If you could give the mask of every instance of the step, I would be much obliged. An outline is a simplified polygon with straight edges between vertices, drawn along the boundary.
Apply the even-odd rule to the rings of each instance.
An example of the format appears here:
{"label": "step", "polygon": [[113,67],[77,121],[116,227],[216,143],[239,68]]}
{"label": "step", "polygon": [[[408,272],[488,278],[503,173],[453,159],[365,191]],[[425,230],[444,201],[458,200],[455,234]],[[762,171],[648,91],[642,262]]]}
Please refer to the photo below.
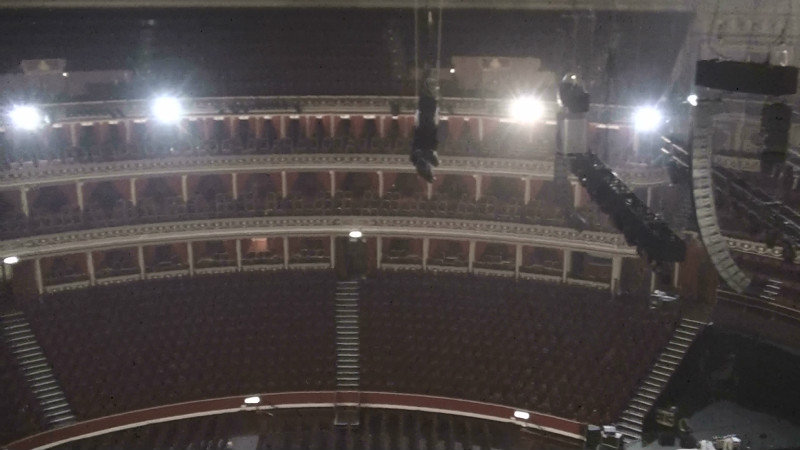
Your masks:
{"label": "step", "polygon": [[55,417],[47,420],[51,424],[56,424],[60,423],[73,421],[75,420],[75,416],[71,414],[67,414],[62,417],[53,416]]}
{"label": "step", "polygon": [[683,337],[676,334],[674,334],[671,340],[676,341],[688,342],[689,343],[693,342],[693,339]]}
{"label": "step", "polygon": [[622,413],[622,420],[626,420],[633,423],[642,424],[644,420],[644,414],[634,411],[627,411]]}
{"label": "step", "polygon": [[35,387],[36,388],[48,386],[56,386],[57,384],[55,380],[51,378],[52,379],[46,380],[48,381],[43,381],[32,383],[31,384],[32,387],[34,391],[36,391]]}
{"label": "step", "polygon": [[68,409],[68,405],[65,399],[61,401],[47,406],[43,406],[42,409],[45,412],[64,409],[64,408]]}
{"label": "step", "polygon": [[337,369],[353,369],[357,370],[361,367],[359,365],[355,364],[337,364]]}
{"label": "step", "polygon": [[650,380],[644,380],[642,387],[646,386],[651,387],[655,389],[661,389],[666,384],[664,383],[658,383],[654,381]]}
{"label": "step", "polygon": [[651,393],[643,392],[640,390],[636,395],[645,399],[647,399],[653,402],[658,398]]}
{"label": "step", "polygon": [[664,370],[653,368],[651,372],[653,374],[660,375],[664,377],[667,377],[667,380],[671,375],[671,373],[663,371]]}
{"label": "step", "polygon": [[637,404],[633,404],[629,405],[629,410],[635,410],[639,411],[643,414],[645,415],[649,412],[649,408],[646,408]]}
{"label": "step", "polygon": [[41,368],[49,368],[49,366],[46,362],[42,361],[43,362],[39,362],[32,364],[25,364],[21,367],[23,371],[23,372],[28,371],[35,370]]}
{"label": "step", "polygon": [[62,396],[58,396],[60,397],[51,397],[48,399],[39,399],[39,403],[43,406],[55,404],[62,403],[66,405],[67,404],[66,399]]}
{"label": "step", "polygon": [[32,332],[28,329],[22,328],[22,326],[19,326],[12,330],[6,329],[5,331],[5,335],[8,336],[33,336]]}
{"label": "step", "polygon": [[63,398],[63,396],[58,390],[54,390],[46,393],[36,392],[34,393],[37,398],[40,399],[45,399],[55,397]]}
{"label": "step", "polygon": [[37,375],[46,373],[47,374],[52,374],[52,371],[47,367],[43,367],[45,368],[41,368],[29,371],[24,368],[22,370],[25,376],[29,377]]}
{"label": "step", "polygon": [[657,368],[661,370],[675,372],[673,371],[677,368],[677,364],[672,363],[664,361],[659,361],[655,363],[654,368]]}
{"label": "step", "polygon": [[624,428],[633,431],[637,433],[641,433],[643,431],[642,427],[636,424],[626,420],[622,420],[617,426],[619,428]]}
{"label": "step", "polygon": [[43,355],[39,354],[35,354],[37,355],[30,355],[22,357],[17,358],[18,362],[22,365],[28,364],[31,363],[36,363],[44,361],[46,361],[46,359]]}
{"label": "step", "polygon": [[660,390],[654,389],[648,386],[642,386],[641,388],[640,386],[640,391],[644,391],[651,394],[658,395],[661,393]]}
{"label": "step", "polygon": [[336,379],[338,380],[336,381],[358,381],[360,377],[356,376],[343,376],[337,375]]}

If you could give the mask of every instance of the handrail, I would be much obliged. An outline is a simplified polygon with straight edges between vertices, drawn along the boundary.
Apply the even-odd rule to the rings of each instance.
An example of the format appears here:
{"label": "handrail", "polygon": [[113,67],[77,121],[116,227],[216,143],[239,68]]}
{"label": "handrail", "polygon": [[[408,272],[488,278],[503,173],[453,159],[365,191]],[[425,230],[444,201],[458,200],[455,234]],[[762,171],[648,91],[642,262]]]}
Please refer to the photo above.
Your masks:
{"label": "handrail", "polygon": [[[311,392],[291,392],[244,395],[201,400],[142,409],[80,422],[67,426],[42,432],[10,443],[5,448],[9,450],[23,450],[44,449],[81,439],[144,425],[201,416],[247,411],[280,409],[333,407],[337,405],[355,405],[366,407],[424,411],[471,417],[493,421],[518,424],[522,427],[532,428],[578,440],[584,440],[585,423],[537,412],[525,411],[530,413],[529,419],[524,420],[513,417],[517,408],[482,402],[444,397],[390,392],[354,391],[341,392],[331,391]],[[244,398],[258,395],[260,400],[257,406],[251,406],[244,403]]]}

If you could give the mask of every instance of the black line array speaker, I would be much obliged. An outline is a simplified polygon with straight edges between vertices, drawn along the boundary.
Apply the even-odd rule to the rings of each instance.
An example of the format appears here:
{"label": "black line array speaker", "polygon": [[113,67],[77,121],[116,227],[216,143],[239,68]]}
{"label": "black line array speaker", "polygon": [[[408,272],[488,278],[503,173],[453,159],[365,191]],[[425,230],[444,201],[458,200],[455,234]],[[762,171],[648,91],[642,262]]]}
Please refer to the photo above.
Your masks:
{"label": "black line array speaker", "polygon": [[710,60],[699,60],[696,66],[695,85],[726,91],[775,96],[786,95],[792,95],[797,92],[798,76],[798,68],[793,66],[777,66],[766,64],[732,61]]}
{"label": "black line array speaker", "polygon": [[761,133],[763,137],[763,143],[764,147],[761,157],[763,163],[767,165],[777,163],[782,163],[786,158],[786,154],[789,144],[789,136],[792,111],[791,107],[783,103],[772,103],[763,105],[761,119]]}

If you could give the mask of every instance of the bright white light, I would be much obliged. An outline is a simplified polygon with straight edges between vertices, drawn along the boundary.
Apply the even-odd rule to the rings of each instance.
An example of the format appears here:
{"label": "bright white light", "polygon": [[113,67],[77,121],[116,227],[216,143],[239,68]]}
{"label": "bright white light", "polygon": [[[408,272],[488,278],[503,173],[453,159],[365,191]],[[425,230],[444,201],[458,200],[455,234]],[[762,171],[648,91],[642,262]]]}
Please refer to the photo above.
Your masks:
{"label": "bright white light", "polygon": [[30,131],[37,129],[42,125],[43,121],[42,115],[36,107],[30,106],[15,106],[9,114],[13,126],[19,129]]}
{"label": "bright white light", "polygon": [[510,107],[510,116],[514,121],[526,123],[533,123],[540,119],[544,113],[544,104],[539,100],[532,97],[520,97],[512,100]]}
{"label": "bright white light", "polygon": [[663,117],[661,112],[655,108],[651,107],[639,107],[634,113],[633,119],[635,130],[645,132],[652,131],[658,128],[661,124],[663,120]]}
{"label": "bright white light", "polygon": [[260,403],[260,397],[258,396],[252,396],[244,399],[244,403],[247,404],[256,404]]}
{"label": "bright white light", "polygon": [[154,117],[159,121],[166,124],[171,124],[180,121],[183,115],[183,109],[178,99],[171,97],[158,97],[153,102],[151,110]]}
{"label": "bright white light", "polygon": [[68,77],[69,76],[68,72],[62,72],[62,76],[64,77]]}
{"label": "bright white light", "polygon": [[516,410],[514,413],[514,417],[518,419],[527,420],[530,418],[530,413],[529,413],[525,411]]}
{"label": "bright white light", "polygon": [[354,230],[349,232],[349,237],[354,239],[358,239],[362,237],[363,235],[362,231]]}
{"label": "bright white light", "polygon": [[457,71],[456,70],[455,68],[451,68],[449,72],[452,74],[453,74]]}
{"label": "bright white light", "polygon": [[3,263],[10,265],[11,265],[15,264],[19,262],[19,258],[16,256],[8,256],[10,257],[6,257],[3,259]]}
{"label": "bright white light", "polygon": [[687,96],[687,102],[692,106],[697,106],[698,102],[698,96],[695,94],[689,94],[691,95]]}

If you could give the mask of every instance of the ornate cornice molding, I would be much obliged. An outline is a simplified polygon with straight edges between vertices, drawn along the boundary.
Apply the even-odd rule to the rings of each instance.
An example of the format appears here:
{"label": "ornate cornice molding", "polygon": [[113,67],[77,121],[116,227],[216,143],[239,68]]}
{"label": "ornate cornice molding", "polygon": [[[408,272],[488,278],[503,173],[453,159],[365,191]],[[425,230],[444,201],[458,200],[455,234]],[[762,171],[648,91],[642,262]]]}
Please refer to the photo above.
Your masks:
{"label": "ornate cornice molding", "polygon": [[[216,156],[191,156],[79,164],[42,164],[38,167],[31,166],[0,172],[0,189],[10,189],[86,181],[97,181],[123,178],[225,172],[258,172],[334,170],[339,171],[392,171],[413,172],[413,168],[405,154],[292,154],[288,155],[238,155]],[[520,159],[442,156],[438,174],[481,174],[546,179],[553,178],[553,160],[534,159],[526,160]],[[634,186],[645,186],[662,184],[668,182],[668,176],[664,168],[624,167],[616,170],[621,179]]]}
{"label": "ornate cornice molding", "polygon": [[[751,254],[767,258],[782,260],[783,258],[783,250],[781,246],[768,247],[765,243],[739,239],[728,238],[728,243],[730,250],[738,252]],[[797,264],[800,264],[800,255],[793,261]]]}
{"label": "ornate cornice molding", "polygon": [[602,232],[578,232],[572,229],[545,226],[470,220],[410,217],[316,216],[295,217],[268,217],[220,219],[150,224],[77,231],[15,239],[0,242],[0,254],[30,258],[57,254],[78,253],[93,250],[155,244],[166,242],[213,239],[227,239],[270,236],[314,235],[344,235],[352,229],[362,230],[367,236],[401,236],[452,239],[468,239],[515,244],[524,244],[628,256],[636,256],[635,248],[627,246],[622,235]]}

